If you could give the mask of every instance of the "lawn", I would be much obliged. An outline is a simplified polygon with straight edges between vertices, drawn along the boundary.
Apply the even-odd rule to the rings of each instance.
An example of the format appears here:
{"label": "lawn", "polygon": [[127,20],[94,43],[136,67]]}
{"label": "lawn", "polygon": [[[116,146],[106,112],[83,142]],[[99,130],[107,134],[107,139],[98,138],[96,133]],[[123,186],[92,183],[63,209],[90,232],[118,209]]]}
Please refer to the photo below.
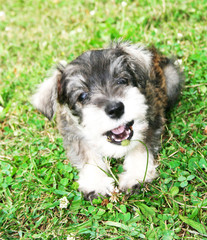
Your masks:
{"label": "lawn", "polygon": [[[161,239],[165,240],[178,239],[207,239],[207,100],[206,57],[206,20],[207,4],[205,0],[152,0],[128,1],[58,0],[0,0],[0,191],[0,239]],[[55,120],[51,122],[33,108],[28,99],[35,90],[35,86],[43,80],[50,68],[62,59],[69,61],[88,49],[95,49],[107,46],[110,41],[119,38],[143,43],[148,46],[154,45],[163,53],[178,58],[186,79],[182,95],[178,103],[167,115],[168,119],[162,141],[162,148],[158,157],[159,165],[159,177],[151,183],[141,188],[139,192],[130,196],[123,194],[117,194],[112,198],[94,199],[92,204],[84,199],[81,193],[77,191],[77,170],[72,167],[66,157],[62,144],[62,139],[57,130]],[[121,171],[120,163],[111,158],[112,170],[115,175]],[[68,200],[67,208],[61,208],[63,196]]]}

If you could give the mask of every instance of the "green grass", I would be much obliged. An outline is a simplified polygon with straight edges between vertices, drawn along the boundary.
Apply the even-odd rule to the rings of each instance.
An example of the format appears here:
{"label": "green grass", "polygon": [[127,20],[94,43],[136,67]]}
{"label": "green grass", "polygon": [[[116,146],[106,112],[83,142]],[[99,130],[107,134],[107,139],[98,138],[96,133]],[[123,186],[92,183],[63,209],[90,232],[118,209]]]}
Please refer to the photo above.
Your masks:
{"label": "green grass", "polygon": [[[207,107],[206,54],[206,16],[207,6],[205,0],[196,1],[190,0],[162,0],[126,1],[127,5],[123,6],[122,1],[116,0],[112,1],[38,0],[0,0],[0,105],[3,109],[0,115],[0,239],[66,239],[71,233],[74,239],[202,239],[207,239],[207,161]],[[68,162],[62,144],[62,140],[56,128],[55,120],[50,122],[34,109],[28,100],[36,85],[42,81],[51,67],[61,59],[70,61],[84,51],[105,46],[112,40],[120,37],[136,42],[142,42],[148,45],[153,44],[166,54],[176,56],[182,60],[186,81],[180,101],[168,115],[168,121],[162,141],[162,149],[159,156],[159,178],[142,188],[139,193],[129,197],[124,194],[117,194],[112,197],[117,201],[95,199],[92,204],[84,200],[75,181],[78,177],[77,171]],[[67,209],[60,209],[60,199],[66,196],[68,200]],[[120,162],[112,169],[115,174],[121,170]]]}

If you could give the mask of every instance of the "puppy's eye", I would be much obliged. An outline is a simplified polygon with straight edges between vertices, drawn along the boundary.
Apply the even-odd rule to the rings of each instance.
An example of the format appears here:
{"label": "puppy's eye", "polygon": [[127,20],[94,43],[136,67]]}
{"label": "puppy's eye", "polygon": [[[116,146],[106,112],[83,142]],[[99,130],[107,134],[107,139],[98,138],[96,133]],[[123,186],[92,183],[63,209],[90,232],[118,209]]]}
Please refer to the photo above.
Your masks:
{"label": "puppy's eye", "polygon": [[88,95],[88,93],[86,92],[84,92],[80,94],[77,100],[82,103],[87,99]]}
{"label": "puppy's eye", "polygon": [[128,79],[124,78],[120,78],[119,80],[118,78],[117,84],[122,84],[127,85],[128,83]]}

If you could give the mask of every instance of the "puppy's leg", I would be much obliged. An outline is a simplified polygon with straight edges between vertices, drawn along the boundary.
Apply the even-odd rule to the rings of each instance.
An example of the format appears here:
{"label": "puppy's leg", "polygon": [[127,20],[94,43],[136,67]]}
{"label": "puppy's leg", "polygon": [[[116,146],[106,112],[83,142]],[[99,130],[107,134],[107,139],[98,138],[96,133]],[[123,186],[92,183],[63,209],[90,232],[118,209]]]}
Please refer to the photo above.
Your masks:
{"label": "puppy's leg", "polygon": [[83,192],[85,196],[86,199],[91,200],[99,195],[110,195],[111,191],[112,193],[114,189],[114,182],[113,178],[107,176],[106,171],[107,173],[107,169],[106,165],[101,157],[94,156],[90,156],[89,160],[80,170],[78,184],[79,182],[79,190]]}
{"label": "puppy's leg", "polygon": [[120,190],[125,191],[134,187],[138,185],[143,182],[145,174],[146,169],[147,167],[146,179],[145,177],[145,182],[150,182],[155,178],[157,177],[156,169],[157,165],[154,163],[154,159],[152,154],[149,151],[148,166],[147,165],[147,152],[144,146],[140,144],[137,147],[126,155],[124,163],[124,171],[119,177],[119,186]]}
{"label": "puppy's leg", "polygon": [[97,194],[106,195],[113,191],[114,187],[114,182],[112,178],[108,177],[106,173],[108,171],[104,160],[100,154],[97,154],[95,150],[91,146],[85,139],[82,135],[82,133],[68,111],[62,107],[60,112],[58,112],[57,117],[59,130],[63,137],[64,142],[64,146],[66,150],[68,159],[70,160],[71,164],[79,170],[79,181],[78,179],[79,186],[79,190],[83,192],[86,198],[91,200],[99,195]]}

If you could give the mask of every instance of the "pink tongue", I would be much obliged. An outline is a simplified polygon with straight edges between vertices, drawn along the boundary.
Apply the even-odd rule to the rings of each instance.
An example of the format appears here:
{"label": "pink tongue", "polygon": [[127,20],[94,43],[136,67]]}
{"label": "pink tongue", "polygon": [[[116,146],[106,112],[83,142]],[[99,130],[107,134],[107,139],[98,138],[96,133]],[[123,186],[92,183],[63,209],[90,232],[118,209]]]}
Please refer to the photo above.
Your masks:
{"label": "pink tongue", "polygon": [[112,133],[117,135],[123,133],[125,130],[125,126],[121,126],[115,129],[111,130]]}

